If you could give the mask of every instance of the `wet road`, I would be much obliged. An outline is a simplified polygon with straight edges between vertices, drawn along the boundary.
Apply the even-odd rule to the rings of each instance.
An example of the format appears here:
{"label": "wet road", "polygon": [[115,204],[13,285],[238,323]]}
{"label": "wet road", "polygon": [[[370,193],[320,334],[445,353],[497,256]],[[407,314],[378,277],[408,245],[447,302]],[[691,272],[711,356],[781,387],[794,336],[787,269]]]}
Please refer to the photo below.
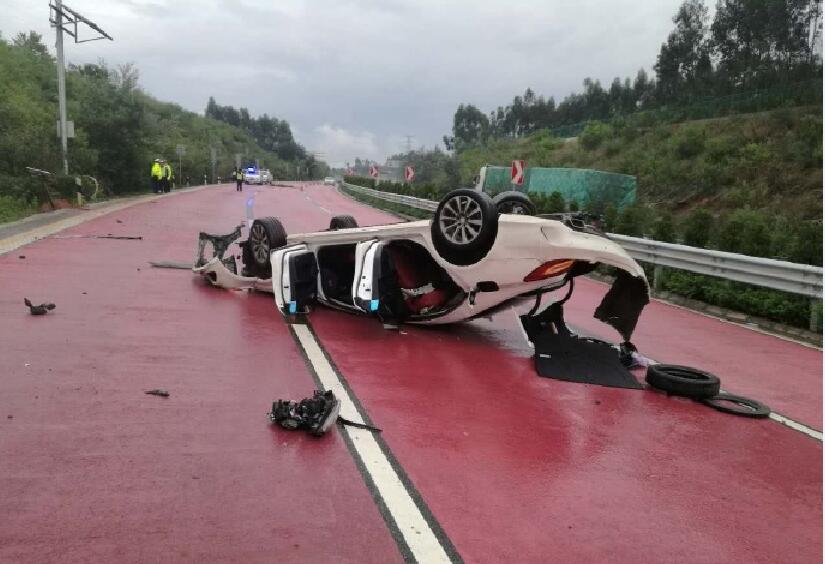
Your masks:
{"label": "wet road", "polygon": [[[242,219],[246,197],[227,185],[130,206],[0,257],[0,373],[0,562],[164,561],[239,562],[303,561],[390,562],[404,558],[385,513],[395,500],[380,498],[364,475],[340,432],[318,439],[270,428],[264,415],[274,398],[307,396],[314,387],[313,371],[268,296],[208,289],[186,271],[149,269],[148,260],[192,260],[198,231],[228,232]],[[647,391],[610,389],[537,378],[512,311],[452,328],[411,328],[387,332],[375,321],[319,308],[309,319],[319,343],[364,410],[379,427],[390,456],[435,523],[466,562],[545,561],[817,562],[822,560],[822,443],[773,421],[738,419],[690,402]],[[718,373],[727,389],[761,399],[786,416],[821,430],[821,352],[655,302],[644,312],[635,340],[641,351],[660,361],[692,364]],[[347,199],[327,187],[257,189],[256,214],[280,216],[288,232],[324,229],[333,214],[350,213],[363,225],[383,223],[393,218]],[[582,330],[615,337],[591,316],[605,286],[582,280],[566,309],[569,322]],[[27,315],[22,297],[55,301],[58,310],[42,319]],[[61,238],[72,234],[143,235],[143,241]],[[171,391],[168,400],[142,394],[158,386]]]}

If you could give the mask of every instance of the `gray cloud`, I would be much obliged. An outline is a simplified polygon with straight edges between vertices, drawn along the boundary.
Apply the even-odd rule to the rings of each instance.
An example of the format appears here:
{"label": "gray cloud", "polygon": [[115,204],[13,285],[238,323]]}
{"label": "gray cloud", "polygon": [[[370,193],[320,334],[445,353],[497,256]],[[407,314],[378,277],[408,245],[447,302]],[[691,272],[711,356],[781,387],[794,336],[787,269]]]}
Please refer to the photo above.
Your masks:
{"label": "gray cloud", "polygon": [[[74,63],[95,62],[101,58],[114,65],[133,61],[140,70],[142,88],[162,99],[173,101],[201,113],[210,94],[223,104],[248,107],[253,114],[267,113],[289,120],[302,144],[325,153],[331,162],[351,161],[355,156],[378,158],[401,149],[404,134],[413,135],[415,145],[433,146],[449,131],[453,112],[459,103],[473,103],[486,111],[505,104],[528,87],[558,100],[579,88],[587,76],[609,83],[614,76],[633,76],[640,67],[651,68],[680,0],[513,0],[496,2],[419,0],[218,0],[210,1],[118,0],[71,0],[68,5],[100,24],[116,41],[67,46],[67,58]],[[53,43],[46,4],[29,0],[2,0],[5,7],[1,31],[6,39],[19,31],[35,29]]]}

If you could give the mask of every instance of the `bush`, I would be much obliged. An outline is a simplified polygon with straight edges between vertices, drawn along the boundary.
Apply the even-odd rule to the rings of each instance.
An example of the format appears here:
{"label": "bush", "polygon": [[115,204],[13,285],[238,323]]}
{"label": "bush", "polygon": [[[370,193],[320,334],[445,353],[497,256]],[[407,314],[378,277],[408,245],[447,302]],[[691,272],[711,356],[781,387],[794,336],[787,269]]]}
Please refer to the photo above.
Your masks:
{"label": "bush", "polygon": [[607,124],[599,122],[588,122],[579,137],[579,142],[584,149],[589,150],[597,149],[607,138],[611,136],[612,131],[611,127]]}
{"label": "bush", "polygon": [[703,248],[706,247],[710,239],[714,218],[712,214],[704,209],[695,209],[687,218],[683,226],[683,240],[686,245]]}
{"label": "bush", "polygon": [[643,237],[645,230],[645,216],[641,207],[635,205],[624,208],[619,214],[616,223],[615,231],[620,234],[635,237]]}
{"label": "bush", "polygon": [[698,155],[703,151],[705,143],[705,133],[703,129],[694,126],[688,127],[687,126],[682,128],[672,137],[671,141],[675,155],[680,159],[689,159]]}
{"label": "bush", "polygon": [[672,215],[668,212],[663,212],[654,222],[652,235],[653,239],[664,242],[672,243],[676,243],[676,234]]}

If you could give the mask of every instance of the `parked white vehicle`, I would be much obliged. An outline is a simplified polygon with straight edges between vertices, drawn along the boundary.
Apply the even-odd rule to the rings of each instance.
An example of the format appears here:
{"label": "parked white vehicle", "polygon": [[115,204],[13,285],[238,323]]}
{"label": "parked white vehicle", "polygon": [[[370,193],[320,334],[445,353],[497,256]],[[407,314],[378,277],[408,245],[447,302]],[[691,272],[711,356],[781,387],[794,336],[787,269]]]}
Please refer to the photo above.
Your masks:
{"label": "parked white vehicle", "polygon": [[227,288],[249,288],[273,293],[278,309],[286,316],[307,312],[316,303],[397,322],[442,324],[467,320],[518,297],[536,296],[563,287],[571,278],[591,271],[599,263],[617,267],[619,275],[596,312],[596,317],[614,327],[628,341],[648,297],[648,285],[642,268],[619,245],[595,233],[571,229],[560,221],[516,214],[500,215],[490,196],[469,188],[452,191],[440,202],[433,219],[359,228],[351,216],[334,216],[329,230],[287,236],[279,220],[270,217],[253,220],[248,239],[242,243],[244,268],[241,277],[233,272],[234,258],[224,259],[221,245],[216,256],[207,262],[201,254],[194,270],[215,286]]}
{"label": "parked white vehicle", "polygon": [[260,171],[260,183],[263,184],[272,184],[273,177],[272,176],[271,172],[267,169],[263,169],[261,170]]}
{"label": "parked white vehicle", "polygon": [[331,177],[325,177],[323,183],[326,185],[336,185],[336,181],[335,178]]}

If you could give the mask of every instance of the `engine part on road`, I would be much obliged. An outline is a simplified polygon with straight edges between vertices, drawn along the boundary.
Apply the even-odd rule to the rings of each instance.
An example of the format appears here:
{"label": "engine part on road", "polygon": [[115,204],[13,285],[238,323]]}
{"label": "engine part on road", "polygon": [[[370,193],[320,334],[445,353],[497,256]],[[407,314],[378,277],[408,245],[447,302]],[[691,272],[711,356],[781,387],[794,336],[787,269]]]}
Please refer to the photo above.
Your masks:
{"label": "engine part on road", "polygon": [[24,298],[24,304],[30,308],[30,313],[35,316],[44,315],[50,311],[56,308],[55,304],[51,303],[45,303],[38,305],[33,305],[31,301],[27,298]]}
{"label": "engine part on road", "polygon": [[308,431],[315,436],[322,436],[337,420],[340,409],[340,402],[331,390],[324,391],[316,390],[311,398],[306,398],[298,402],[287,400],[278,400],[272,404],[272,410],[268,415],[271,422],[280,424],[284,429],[294,430],[299,429]]}
{"label": "engine part on road", "polygon": [[516,191],[506,191],[498,194],[492,199],[497,209],[500,214],[535,215],[537,210],[535,205],[526,194]]}
{"label": "engine part on road", "polygon": [[741,396],[727,393],[721,393],[712,397],[700,399],[701,402],[721,412],[752,418],[768,418],[771,412],[770,408],[764,404],[755,400]]}
{"label": "engine part on road", "polygon": [[688,366],[661,364],[648,366],[646,378],[647,383],[654,388],[667,392],[668,394],[682,396],[697,399],[711,398],[720,393],[720,381],[717,376]]}
{"label": "engine part on road", "polygon": [[498,210],[488,194],[470,189],[458,189],[447,194],[438,205],[431,223],[431,233],[435,249],[443,259],[455,265],[466,266],[480,261],[492,249],[498,230]]}
{"label": "engine part on road", "polygon": [[357,222],[352,215],[338,215],[331,218],[330,223],[329,229],[334,230],[350,228],[357,228],[358,226]]}

